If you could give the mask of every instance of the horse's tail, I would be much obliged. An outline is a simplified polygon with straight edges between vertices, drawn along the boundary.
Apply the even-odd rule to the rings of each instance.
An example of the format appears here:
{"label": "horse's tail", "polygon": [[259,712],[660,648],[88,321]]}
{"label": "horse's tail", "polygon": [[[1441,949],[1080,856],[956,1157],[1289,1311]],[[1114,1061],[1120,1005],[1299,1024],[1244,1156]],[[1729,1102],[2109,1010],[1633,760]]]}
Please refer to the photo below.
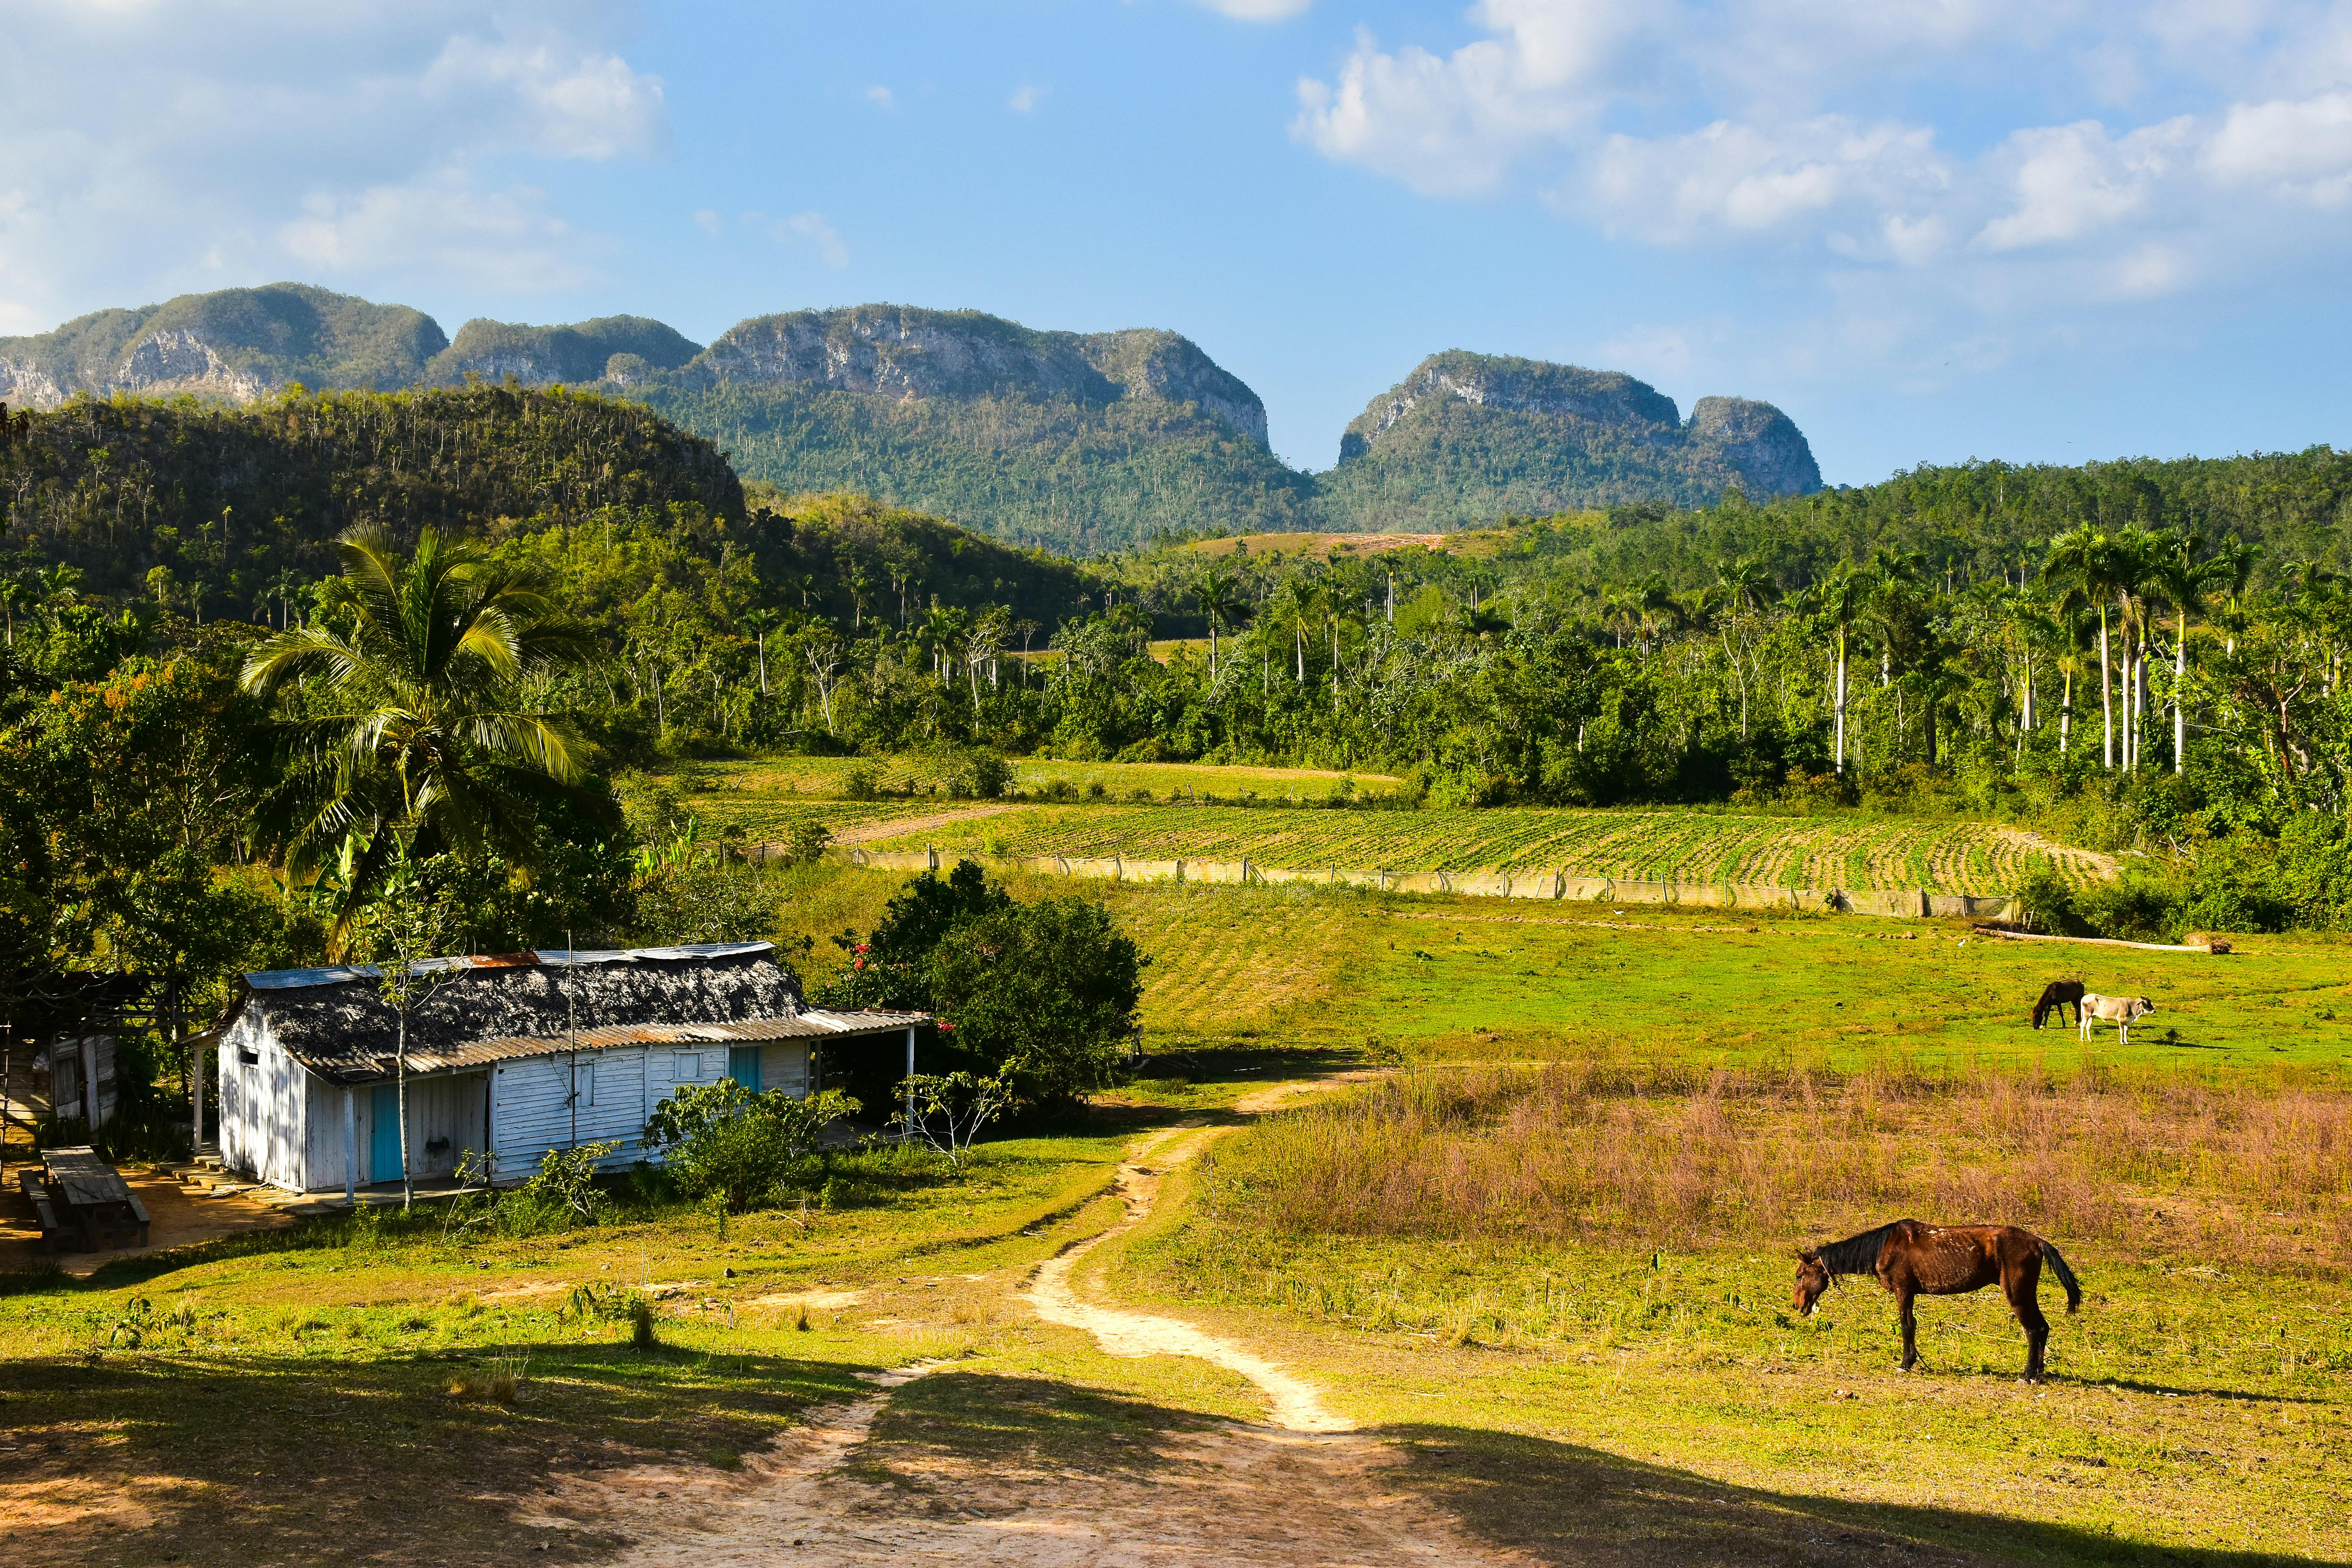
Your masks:
{"label": "horse's tail", "polygon": [[2070,1314],[2079,1310],[2083,1294],[2079,1282],[2060,1251],[2053,1244],[2044,1239],[2042,1243],[2042,1257],[2050,1265],[2056,1278],[2066,1292],[2068,1304],[2067,1309]]}

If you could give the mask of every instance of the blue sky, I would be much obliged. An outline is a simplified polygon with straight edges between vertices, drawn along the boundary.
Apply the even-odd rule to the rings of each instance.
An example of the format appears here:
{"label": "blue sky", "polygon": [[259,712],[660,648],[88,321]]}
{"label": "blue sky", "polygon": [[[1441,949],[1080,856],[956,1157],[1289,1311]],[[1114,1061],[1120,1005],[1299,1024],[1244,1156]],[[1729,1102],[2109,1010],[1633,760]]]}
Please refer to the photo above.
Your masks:
{"label": "blue sky", "polygon": [[1328,467],[1344,422],[1426,353],[1454,346],[1627,369],[1688,405],[1711,392],[1772,400],[1803,426],[1832,482],[1864,482],[1916,461],[2231,453],[2352,439],[2352,2],[2120,5],[2077,0],[1488,0],[1465,7],[1345,0],[1093,0],[778,5],[180,4],[173,0],[0,0],[0,332],[40,331],[87,310],[289,277],[428,309],[452,331],[469,315],[545,322],[623,311],[657,316],[703,342],[748,314],[871,300],[988,310],[1044,328],[1170,327],[1190,335],[1265,398],[1276,450],[1298,465]]}

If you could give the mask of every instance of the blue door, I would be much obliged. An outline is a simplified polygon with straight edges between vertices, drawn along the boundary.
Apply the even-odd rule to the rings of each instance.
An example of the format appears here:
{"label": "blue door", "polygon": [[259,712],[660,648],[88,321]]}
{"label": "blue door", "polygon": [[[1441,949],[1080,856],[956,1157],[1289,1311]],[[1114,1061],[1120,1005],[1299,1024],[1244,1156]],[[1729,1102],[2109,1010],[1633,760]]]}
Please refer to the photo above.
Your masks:
{"label": "blue door", "polygon": [[398,1091],[395,1084],[376,1085],[372,1095],[369,1182],[376,1183],[399,1180],[401,1173]]}
{"label": "blue door", "polygon": [[756,1093],[761,1092],[761,1047],[730,1047],[729,1053],[729,1076],[748,1090]]}

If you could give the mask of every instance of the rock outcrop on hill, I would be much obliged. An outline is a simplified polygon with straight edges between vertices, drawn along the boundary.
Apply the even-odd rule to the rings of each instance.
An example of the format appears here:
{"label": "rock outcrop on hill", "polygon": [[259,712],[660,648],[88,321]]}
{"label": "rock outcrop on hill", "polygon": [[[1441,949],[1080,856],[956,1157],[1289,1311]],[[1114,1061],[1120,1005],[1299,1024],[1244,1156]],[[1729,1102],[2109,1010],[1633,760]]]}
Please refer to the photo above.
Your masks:
{"label": "rock outcrop on hill", "polygon": [[793,491],[855,491],[951,518],[1013,541],[1077,552],[1131,545],[1160,531],[1439,530],[1521,514],[1633,502],[1712,503],[1731,485],[1758,499],[1819,489],[1820,472],[1801,431],[1769,403],[1703,397],[1685,422],[1672,399],[1625,374],[1454,350],[1430,356],[1348,426],[1330,473],[1302,473],[1272,454],[1261,398],[1185,336],[1154,328],[1089,333],[1039,330],[981,312],[874,304],[751,317],[703,349],[660,321],[627,315],[551,327],[469,320],[451,343],[429,315],[298,283],[183,296],[154,307],[99,311],[37,336],[0,340],[0,402],[47,409],[79,395],[186,395],[247,405],[298,382],[313,387],[388,389],[485,381],[579,386],[640,402],[728,449],[740,474]]}
{"label": "rock outcrop on hill", "polygon": [[570,325],[531,326],[476,318],[465,323],[454,342],[424,367],[425,378],[437,384],[456,384],[470,373],[498,382],[510,375],[525,385],[609,384],[622,389],[658,372],[677,369],[691,362],[701,347],[661,321],[636,316],[612,316]]}
{"label": "rock outcrop on hill", "polygon": [[1622,373],[1455,350],[1430,356],[1400,384],[1374,398],[1343,433],[1339,466],[1323,481],[1329,513],[1382,526],[1442,526],[1511,512],[1538,512],[1647,500],[1706,505],[1733,484],[1755,499],[1818,489],[1820,472],[1802,433],[1771,405],[1725,396],[1702,398],[1685,424],[1672,399]]}
{"label": "rock outcrop on hill", "polygon": [[433,318],[406,306],[383,305],[303,284],[280,283],[177,297],[160,305],[97,311],[36,336],[0,339],[0,401],[35,408],[53,407],[78,394],[158,395],[189,395],[247,404],[292,381],[310,385],[381,389],[407,385],[421,378],[427,361],[448,344]]}
{"label": "rock outcrop on hill", "polygon": [[1195,405],[1262,447],[1267,443],[1263,401],[1179,333],[1146,329],[1088,334],[1034,330],[978,311],[943,311],[890,305],[869,305],[752,318],[724,333],[687,372],[739,386],[800,384],[894,399],[1012,397],[1097,407],[1130,396]]}

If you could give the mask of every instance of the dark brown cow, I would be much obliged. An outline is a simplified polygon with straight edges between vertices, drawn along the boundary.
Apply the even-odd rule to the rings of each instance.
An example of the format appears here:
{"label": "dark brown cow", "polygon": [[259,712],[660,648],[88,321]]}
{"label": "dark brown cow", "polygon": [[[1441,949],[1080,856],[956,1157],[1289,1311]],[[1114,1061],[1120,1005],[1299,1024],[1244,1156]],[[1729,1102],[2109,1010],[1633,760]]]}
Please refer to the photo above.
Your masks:
{"label": "dark brown cow", "polygon": [[2067,1294],[2069,1313],[2078,1310],[2083,1298],[2079,1283],[2056,1247],[2032,1233],[2012,1226],[1935,1226],[1906,1218],[1843,1240],[1800,1251],[1793,1306],[1807,1316],[1838,1275],[1871,1273],[1897,1299],[1904,1342],[1902,1369],[1909,1372],[1916,1362],[1915,1297],[1969,1293],[1998,1282],[2028,1337],[2027,1382],[2042,1382],[2049,1325],[2037,1305],[2041,1268],[2046,1260]]}

